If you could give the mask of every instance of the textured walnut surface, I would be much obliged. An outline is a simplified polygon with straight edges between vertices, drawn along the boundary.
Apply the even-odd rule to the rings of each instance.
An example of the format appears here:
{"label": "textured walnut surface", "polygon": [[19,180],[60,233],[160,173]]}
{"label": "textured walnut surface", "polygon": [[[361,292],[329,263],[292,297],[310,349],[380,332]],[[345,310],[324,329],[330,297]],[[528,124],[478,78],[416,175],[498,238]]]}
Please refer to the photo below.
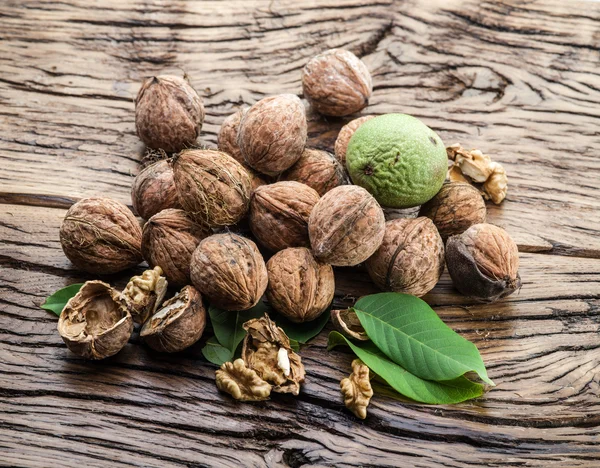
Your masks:
{"label": "textured walnut surface", "polygon": [[314,189],[321,196],[333,188],[342,185],[349,184],[349,179],[345,169],[332,154],[326,151],[315,149],[305,149],[300,159],[287,171],[283,175],[282,179],[300,182]]}
{"label": "textured walnut surface", "polygon": [[346,161],[346,153],[349,141],[359,127],[365,122],[375,117],[374,115],[367,115],[354,119],[342,127],[336,139],[334,147],[335,156],[341,164],[345,167]]}
{"label": "textured walnut surface", "polygon": [[241,163],[245,163],[244,157],[242,155],[238,143],[238,133],[241,120],[243,116],[248,109],[247,107],[242,107],[232,114],[225,118],[219,130],[217,137],[217,141],[219,150],[228,154]]}
{"label": "textured walnut surface", "polygon": [[220,369],[216,371],[216,384],[219,390],[228,393],[237,400],[244,401],[260,401],[268,399],[271,392],[271,385],[262,379],[254,370],[247,367],[243,359],[237,359],[232,362],[225,362]]}
{"label": "textured walnut surface", "polygon": [[146,270],[140,275],[133,276],[127,284],[120,297],[121,302],[124,303],[131,314],[135,323],[142,324],[145,322],[149,315],[153,314],[162,303],[167,290],[168,284],[161,268],[157,266],[152,269]]}
{"label": "textured walnut surface", "polygon": [[155,214],[165,209],[172,208],[181,208],[174,182],[173,170],[170,164],[166,160],[162,160],[148,166],[139,173],[134,180],[132,186],[131,195],[134,212],[144,219],[147,220]]}
{"label": "textured walnut surface", "polygon": [[365,419],[367,415],[367,408],[373,395],[373,390],[370,383],[369,374],[369,368],[361,361],[357,359],[352,362],[352,372],[349,377],[342,379],[340,383],[340,389],[343,396],[346,407],[356,415],[359,419]]}

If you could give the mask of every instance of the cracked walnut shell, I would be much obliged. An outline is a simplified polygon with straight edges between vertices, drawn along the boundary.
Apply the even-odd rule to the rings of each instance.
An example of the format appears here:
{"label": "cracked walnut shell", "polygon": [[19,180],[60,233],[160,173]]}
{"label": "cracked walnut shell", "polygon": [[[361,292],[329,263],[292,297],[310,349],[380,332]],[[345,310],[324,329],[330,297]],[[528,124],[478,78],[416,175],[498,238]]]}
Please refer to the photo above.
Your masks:
{"label": "cracked walnut shell", "polygon": [[148,166],[139,173],[135,178],[132,186],[131,193],[132,202],[134,210],[139,216],[146,220],[162,210],[170,208],[181,208],[176,188],[174,182],[173,170],[169,163],[165,160],[160,160]]}
{"label": "cracked walnut shell", "polygon": [[334,148],[335,156],[340,163],[345,167],[346,165],[346,153],[349,142],[351,138],[360,126],[365,122],[375,117],[374,115],[366,115],[353,120],[349,122],[344,126],[341,129],[336,139]]}
{"label": "cracked walnut shell", "polygon": [[132,277],[121,294],[121,300],[130,312],[135,323],[142,324],[147,320],[148,316],[153,314],[161,304],[167,291],[167,280],[162,276],[163,272],[161,268],[157,266],[152,269],[144,271],[141,275]]}
{"label": "cracked walnut shell", "polygon": [[357,359],[352,362],[352,372],[348,378],[344,378],[340,383],[341,392],[344,398],[345,406],[356,415],[359,419],[365,419],[367,414],[367,408],[373,395],[373,391],[369,379],[369,368],[359,360]]}
{"label": "cracked walnut shell", "polygon": [[283,180],[296,181],[304,184],[312,188],[321,196],[330,190],[338,186],[348,184],[349,180],[344,167],[338,161],[334,156],[325,151],[314,149],[305,149],[301,157],[288,171],[283,174]]}
{"label": "cracked walnut shell", "polygon": [[255,371],[246,367],[243,359],[237,359],[232,362],[225,362],[220,369],[216,371],[216,384],[219,390],[228,393],[237,400],[244,401],[261,401],[269,398],[271,391],[271,385],[259,377]]}

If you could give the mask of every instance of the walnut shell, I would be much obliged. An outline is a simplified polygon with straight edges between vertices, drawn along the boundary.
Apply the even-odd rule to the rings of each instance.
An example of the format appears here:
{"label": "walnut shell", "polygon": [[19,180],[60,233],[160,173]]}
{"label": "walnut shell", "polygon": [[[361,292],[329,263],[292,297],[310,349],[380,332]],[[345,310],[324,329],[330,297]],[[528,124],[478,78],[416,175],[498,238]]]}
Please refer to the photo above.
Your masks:
{"label": "walnut shell", "polygon": [[264,174],[274,176],[279,174],[292,166],[301,156],[305,146],[307,137],[307,124],[304,105],[297,96],[290,94],[283,94],[262,99],[253,105],[244,115],[240,123],[238,135],[238,145],[246,163],[254,169]]}
{"label": "walnut shell", "polygon": [[146,220],[155,214],[167,208],[181,208],[174,180],[173,170],[170,164],[166,160],[161,160],[148,166],[139,173],[134,180],[132,187],[131,194],[134,211],[141,217]]}
{"label": "walnut shell", "polygon": [[276,253],[267,263],[267,268],[269,280],[266,294],[271,305],[280,313],[293,322],[304,322],[314,320],[324,312],[333,300],[335,288],[334,272],[331,266],[315,260],[308,248],[289,248]]}
{"label": "walnut shell", "polygon": [[369,339],[354,309],[350,308],[351,309],[335,310],[331,310],[331,322],[334,329],[347,338],[348,338],[360,341],[368,341]]}
{"label": "walnut shell", "polygon": [[302,72],[302,82],[304,95],[314,109],[321,114],[329,116],[346,116],[359,111],[368,105],[368,101],[372,93],[372,83],[371,76],[365,64],[351,52],[343,49],[330,49],[312,58],[305,66]]}
{"label": "walnut shell", "polygon": [[161,149],[169,153],[179,151],[194,144],[200,132],[205,116],[204,108],[201,99],[185,78],[167,75],[150,77],[144,81],[135,101],[136,127],[138,135],[147,147],[154,149]]}
{"label": "walnut shell", "polygon": [[265,263],[254,242],[241,236],[231,233],[214,234],[200,242],[192,257],[190,266],[191,280],[198,290],[209,299],[212,305],[227,310],[246,310],[256,305],[266,290],[268,279]]}
{"label": "walnut shell", "polygon": [[256,189],[252,197],[249,222],[251,231],[258,241],[271,251],[277,251],[290,247],[309,246],[308,225],[308,219],[313,208],[319,200],[319,195],[315,190],[301,183],[289,181],[262,186]]}
{"label": "walnut shell", "polygon": [[283,174],[283,180],[296,181],[307,185],[315,190],[321,196],[333,188],[342,185],[348,184],[349,180],[344,167],[340,164],[334,156],[325,151],[314,149],[305,149],[300,159],[288,171]]}
{"label": "walnut shell", "polygon": [[485,222],[486,216],[486,210],[485,203],[482,196],[476,188],[469,184],[457,182],[446,182],[435,197],[420,207],[419,216],[425,216],[431,219],[437,228],[443,240],[453,235],[460,234],[473,225]]}
{"label": "walnut shell", "polygon": [[351,138],[359,127],[365,122],[375,117],[374,115],[366,115],[353,120],[342,127],[336,139],[334,148],[335,156],[344,168],[346,165],[346,153],[349,142]]}
{"label": "walnut shell", "polygon": [[199,340],[204,330],[206,323],[206,313],[200,293],[191,286],[185,286],[181,291],[168,301],[145,322],[140,332],[140,338],[153,349],[160,352],[178,352],[190,346]]}
{"label": "walnut shell", "polygon": [[251,192],[251,178],[247,170],[238,162],[230,156],[223,152],[211,150],[187,150],[180,153],[174,163],[174,177],[181,205],[196,222],[214,227],[234,225],[248,212]]}
{"label": "walnut shell", "polygon": [[381,244],[385,231],[385,220],[383,211],[375,199],[364,188],[354,185],[348,185],[334,188],[324,195],[315,206],[309,218],[309,236],[313,253],[318,260],[337,266],[354,266],[364,261],[372,255]]}
{"label": "walnut shell", "polygon": [[142,232],[138,221],[130,210],[123,203],[107,198],[94,197],[81,200],[73,205],[67,212],[61,226],[59,234],[62,248],[66,256],[78,269],[95,274],[110,274],[119,272],[137,265],[142,261],[141,248],[141,242]]}
{"label": "walnut shell", "polygon": [[143,228],[142,247],[142,255],[151,267],[159,266],[168,280],[172,285],[180,287],[190,283],[190,262],[192,255],[200,241],[210,235],[212,231],[205,225],[197,224],[189,217],[185,211],[176,209],[166,209],[150,218]]}
{"label": "walnut shell", "polygon": [[218,149],[223,152],[227,153],[239,162],[245,165],[245,160],[241,153],[238,143],[238,133],[241,120],[243,116],[247,111],[248,107],[242,107],[225,119],[221,126],[217,137]]}
{"label": "walnut shell", "polygon": [[521,281],[518,271],[519,264],[518,249],[515,243],[505,230],[490,224],[483,223],[474,225],[461,234],[449,238],[446,245],[446,263],[454,285],[462,294],[483,302],[493,302],[509,295],[521,287]]}
{"label": "walnut shell", "polygon": [[120,294],[109,285],[101,281],[87,281],[81,288],[77,294],[68,301],[60,315],[57,328],[66,345],[73,353],[88,359],[102,359],[118,353],[127,343],[133,330],[133,320],[125,305],[120,302]]}
{"label": "walnut shell", "polygon": [[423,296],[436,285],[444,269],[444,244],[434,224],[429,218],[421,217],[414,219],[395,219],[386,223],[385,234],[381,245],[374,254],[366,261],[365,265],[370,277],[377,286],[383,290],[398,292],[419,296]]}

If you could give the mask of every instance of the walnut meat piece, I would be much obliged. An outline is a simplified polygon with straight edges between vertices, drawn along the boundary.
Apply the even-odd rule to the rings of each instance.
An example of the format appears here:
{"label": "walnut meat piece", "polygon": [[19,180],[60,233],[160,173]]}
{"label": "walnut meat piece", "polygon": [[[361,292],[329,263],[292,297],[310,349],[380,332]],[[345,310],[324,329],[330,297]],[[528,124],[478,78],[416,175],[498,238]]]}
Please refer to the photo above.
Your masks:
{"label": "walnut meat piece", "polygon": [[152,269],[144,271],[141,275],[132,277],[121,294],[121,301],[127,308],[130,312],[135,323],[142,324],[146,321],[149,315],[153,314],[162,303],[167,290],[167,281],[162,275],[163,271],[158,265]]}
{"label": "walnut meat piece", "polygon": [[173,171],[169,163],[165,160],[161,160],[148,166],[139,173],[134,180],[132,187],[131,194],[134,211],[141,217],[146,220],[155,214],[165,209],[172,208],[181,208],[179,201],[177,191],[174,182]]}
{"label": "walnut meat piece", "polygon": [[269,398],[271,391],[271,385],[260,378],[254,370],[248,368],[242,359],[237,359],[233,362],[227,362],[222,365],[220,369],[216,371],[216,384],[219,390],[228,393],[234,398],[241,401],[261,401]]}
{"label": "walnut meat piece", "polygon": [[201,296],[196,289],[191,286],[185,286],[179,293],[164,303],[162,307],[146,320],[140,332],[141,339],[153,349],[160,352],[178,352],[190,346],[200,339],[206,325],[206,313]]}
{"label": "walnut meat piece", "polygon": [[324,195],[315,206],[309,218],[309,235],[313,253],[318,260],[337,266],[354,266],[364,261],[372,255],[381,244],[385,231],[385,220],[383,211],[375,199],[363,188],[352,185],[335,187]]}
{"label": "walnut meat piece", "polygon": [[283,176],[283,180],[296,181],[302,183],[312,188],[321,196],[333,188],[342,185],[348,184],[349,180],[344,167],[340,164],[334,156],[325,151],[314,149],[305,149],[301,157]]}
{"label": "walnut meat piece", "polygon": [[321,114],[329,116],[343,116],[352,114],[359,111],[368,105],[368,101],[372,92],[372,83],[371,76],[365,64],[351,52],[341,49],[331,49],[314,57],[307,63],[302,72],[302,82],[304,95],[314,109]]}
{"label": "walnut meat piece", "polygon": [[225,119],[220,128],[217,139],[219,150],[228,154],[241,163],[245,164],[244,158],[241,153],[238,143],[238,133],[241,120],[248,108],[242,107]]}
{"label": "walnut meat piece", "polygon": [[305,147],[307,136],[307,124],[304,106],[297,96],[290,94],[283,94],[262,99],[253,105],[244,115],[240,123],[238,135],[238,145],[246,163],[252,168],[261,173],[271,176],[277,175],[289,168],[300,158]]}
{"label": "walnut meat piece", "polygon": [[246,214],[249,207],[251,189],[251,179],[247,170],[238,162],[230,156],[219,151],[207,150],[187,150],[180,153],[174,163],[174,177],[181,205],[196,222],[214,227],[234,225]]}
{"label": "walnut meat piece", "polygon": [[290,247],[309,246],[308,222],[311,211],[319,200],[319,195],[315,190],[301,183],[289,181],[257,187],[252,196],[249,222],[251,231],[259,242],[271,251],[277,251]]}
{"label": "walnut meat piece", "polygon": [[349,142],[351,138],[359,127],[365,122],[375,117],[374,115],[366,115],[353,120],[348,123],[341,129],[335,142],[334,150],[335,156],[341,164],[345,167],[346,163],[346,153]]}
{"label": "walnut meat piece", "polygon": [[359,360],[357,359],[352,362],[352,367],[353,371],[348,378],[344,378],[340,383],[341,392],[344,398],[344,402],[347,408],[355,414],[359,419],[365,419],[367,414],[367,408],[373,395],[373,391],[369,379],[369,368]]}
{"label": "walnut meat piece", "polygon": [[201,241],[192,256],[190,267],[191,279],[196,288],[209,299],[212,305],[227,310],[246,310],[256,305],[266,290],[268,279],[265,262],[254,242],[244,237],[231,233],[214,234]]}
{"label": "walnut meat piece", "polygon": [[308,248],[289,248],[276,253],[267,263],[269,282],[266,293],[270,304],[280,313],[293,322],[302,322],[314,320],[324,312],[333,300],[335,288],[334,274],[331,266],[315,260]]}
{"label": "walnut meat piece", "polygon": [[160,266],[168,280],[172,285],[180,287],[190,283],[190,261],[194,251],[201,240],[213,233],[207,226],[198,224],[191,219],[185,211],[176,209],[167,209],[151,217],[144,226],[142,240],[142,251],[144,259],[153,267]]}
{"label": "walnut meat piece", "polygon": [[300,356],[293,351],[288,338],[284,331],[280,328],[265,314],[263,318],[250,320],[243,325],[244,329],[248,332],[243,342],[242,357],[248,368],[252,369],[264,380],[273,386],[272,392],[299,394],[301,384],[305,378],[305,371]]}
{"label": "walnut meat piece", "polygon": [[194,144],[200,132],[205,116],[202,100],[186,79],[169,75],[150,77],[143,83],[135,101],[136,124],[137,134],[147,147],[154,149],[161,149],[169,153],[179,151]]}
{"label": "walnut meat piece", "polygon": [[124,204],[108,198],[93,197],[84,199],[74,204],[67,212],[60,228],[60,237],[61,245],[66,256],[77,268],[90,273],[103,275],[116,273],[137,265],[142,261],[141,248],[141,241],[142,233],[139,223],[133,214]]}
{"label": "walnut meat piece", "polygon": [[117,353],[126,345],[133,330],[133,320],[127,309],[119,300],[119,293],[102,281],[89,281],[84,284],[76,295],[70,299],[60,314],[57,328],[68,348],[74,353],[85,358],[98,360],[111,356]]}

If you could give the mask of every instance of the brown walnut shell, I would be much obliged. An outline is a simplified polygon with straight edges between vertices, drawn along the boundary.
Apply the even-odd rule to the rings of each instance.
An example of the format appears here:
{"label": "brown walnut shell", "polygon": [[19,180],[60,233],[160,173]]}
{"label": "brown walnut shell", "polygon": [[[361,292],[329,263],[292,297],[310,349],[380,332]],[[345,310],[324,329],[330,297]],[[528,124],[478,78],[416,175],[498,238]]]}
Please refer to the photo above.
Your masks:
{"label": "brown walnut shell", "polygon": [[315,260],[308,248],[289,248],[276,253],[267,263],[269,281],[266,293],[270,304],[280,313],[292,321],[300,323],[314,320],[324,312],[333,300],[335,288],[334,272],[331,266]]}
{"label": "brown walnut shell", "polygon": [[246,310],[256,305],[266,290],[268,279],[266,267],[264,260],[253,241],[232,233],[214,234],[200,242],[192,257],[190,266],[191,280],[198,290],[210,300],[211,304],[222,309],[239,311]]}
{"label": "brown walnut shell", "polygon": [[444,244],[434,224],[429,218],[422,217],[414,219],[397,219],[387,222],[383,242],[376,252],[366,261],[365,265],[370,277],[377,286],[383,290],[412,294],[419,297],[424,295],[436,285],[444,269]]}
{"label": "brown walnut shell", "polygon": [[87,281],[81,288],[77,294],[68,301],[60,315],[57,328],[66,345],[73,353],[88,359],[102,359],[118,353],[127,343],[133,330],[133,320],[125,305],[120,302],[120,294],[106,283],[99,281]]}
{"label": "brown walnut shell", "polygon": [[185,211],[176,209],[166,209],[150,218],[143,228],[142,247],[142,255],[151,267],[159,266],[170,283],[175,286],[182,286],[190,283],[190,263],[192,255],[201,240],[213,233],[206,225],[197,224],[189,217]]}
{"label": "brown walnut shell", "polygon": [[364,188],[353,185],[335,187],[324,195],[315,206],[309,218],[309,235],[313,253],[318,260],[337,266],[354,266],[364,261],[372,255],[381,244],[385,231],[385,219],[383,211],[375,199]]}
{"label": "brown walnut shell", "polygon": [[174,177],[181,205],[196,222],[214,227],[234,225],[247,213],[251,192],[251,178],[247,170],[238,162],[230,156],[223,152],[211,150],[187,150],[180,153],[174,163]]}
{"label": "brown walnut shell", "polygon": [[347,338],[348,338],[360,341],[368,341],[369,339],[355,311],[352,309],[335,310],[331,310],[331,322],[334,329]]}
{"label": "brown walnut shell", "polygon": [[302,82],[304,95],[314,109],[321,114],[329,116],[346,116],[359,111],[368,105],[368,101],[372,93],[372,83],[371,76],[365,64],[351,52],[343,49],[330,49],[314,57],[307,63],[302,72]]}
{"label": "brown walnut shell", "polygon": [[107,198],[93,197],[81,200],[73,205],[67,212],[61,226],[59,234],[62,248],[66,256],[78,269],[95,274],[110,274],[119,272],[137,265],[142,261],[141,248],[142,232],[138,221],[130,210],[123,203]]}
{"label": "brown walnut shell", "polygon": [[454,285],[462,294],[483,302],[493,302],[511,294],[521,287],[521,279],[518,272],[519,264],[518,249],[516,244],[506,231],[494,225],[482,223],[474,225],[461,234],[449,238],[446,245],[446,264]]}
{"label": "brown walnut shell", "polygon": [[140,332],[140,338],[153,349],[160,352],[178,352],[190,346],[199,340],[204,330],[206,323],[206,313],[200,293],[191,286],[185,286],[179,293],[169,300],[145,322]]}
{"label": "brown walnut shell", "polygon": [[155,214],[165,209],[172,208],[181,208],[177,192],[174,181],[173,169],[166,160],[161,160],[148,166],[139,173],[134,180],[132,187],[131,194],[134,211],[141,217],[146,220]]}
{"label": "brown walnut shell", "polygon": [[321,196],[333,188],[342,185],[348,184],[349,180],[344,167],[340,164],[334,156],[325,151],[314,149],[305,149],[300,159],[287,172],[283,174],[283,180],[296,181],[307,185],[315,190]]}
{"label": "brown walnut shell", "polygon": [[346,153],[349,142],[351,138],[359,127],[365,122],[375,117],[374,115],[366,115],[353,120],[346,124],[340,131],[335,142],[334,150],[336,159],[345,167],[346,163]]}
{"label": "brown walnut shell", "polygon": [[253,234],[259,242],[271,251],[278,251],[290,247],[309,246],[308,225],[308,219],[313,208],[319,200],[319,194],[314,190],[300,182],[278,182],[274,184],[262,186],[256,189],[252,197],[250,215],[250,228]]}
{"label": "brown walnut shell", "polygon": [[204,108],[200,97],[186,79],[175,76],[165,75],[149,78],[145,80],[136,98],[135,104],[136,124],[137,134],[147,147],[154,149],[161,149],[169,153],[179,151],[194,144],[200,132],[205,116]]}
{"label": "brown walnut shell", "polygon": [[485,222],[486,216],[486,209],[484,200],[480,193],[476,188],[469,184],[457,182],[446,182],[435,197],[420,207],[419,216],[425,216],[431,219],[437,228],[443,240],[453,235],[460,234],[473,225]]}
{"label": "brown walnut shell", "polygon": [[241,121],[238,134],[238,144],[245,161],[249,166],[263,174],[274,176],[279,174],[292,166],[301,156],[305,146],[307,137],[307,124],[304,105],[297,96],[290,94],[283,94],[262,99],[253,105],[244,115]]}
{"label": "brown walnut shell", "polygon": [[240,123],[243,116],[249,108],[242,107],[225,119],[220,128],[217,139],[218,147],[219,150],[228,154],[241,163],[245,165],[245,160],[241,153],[238,143],[238,135]]}

